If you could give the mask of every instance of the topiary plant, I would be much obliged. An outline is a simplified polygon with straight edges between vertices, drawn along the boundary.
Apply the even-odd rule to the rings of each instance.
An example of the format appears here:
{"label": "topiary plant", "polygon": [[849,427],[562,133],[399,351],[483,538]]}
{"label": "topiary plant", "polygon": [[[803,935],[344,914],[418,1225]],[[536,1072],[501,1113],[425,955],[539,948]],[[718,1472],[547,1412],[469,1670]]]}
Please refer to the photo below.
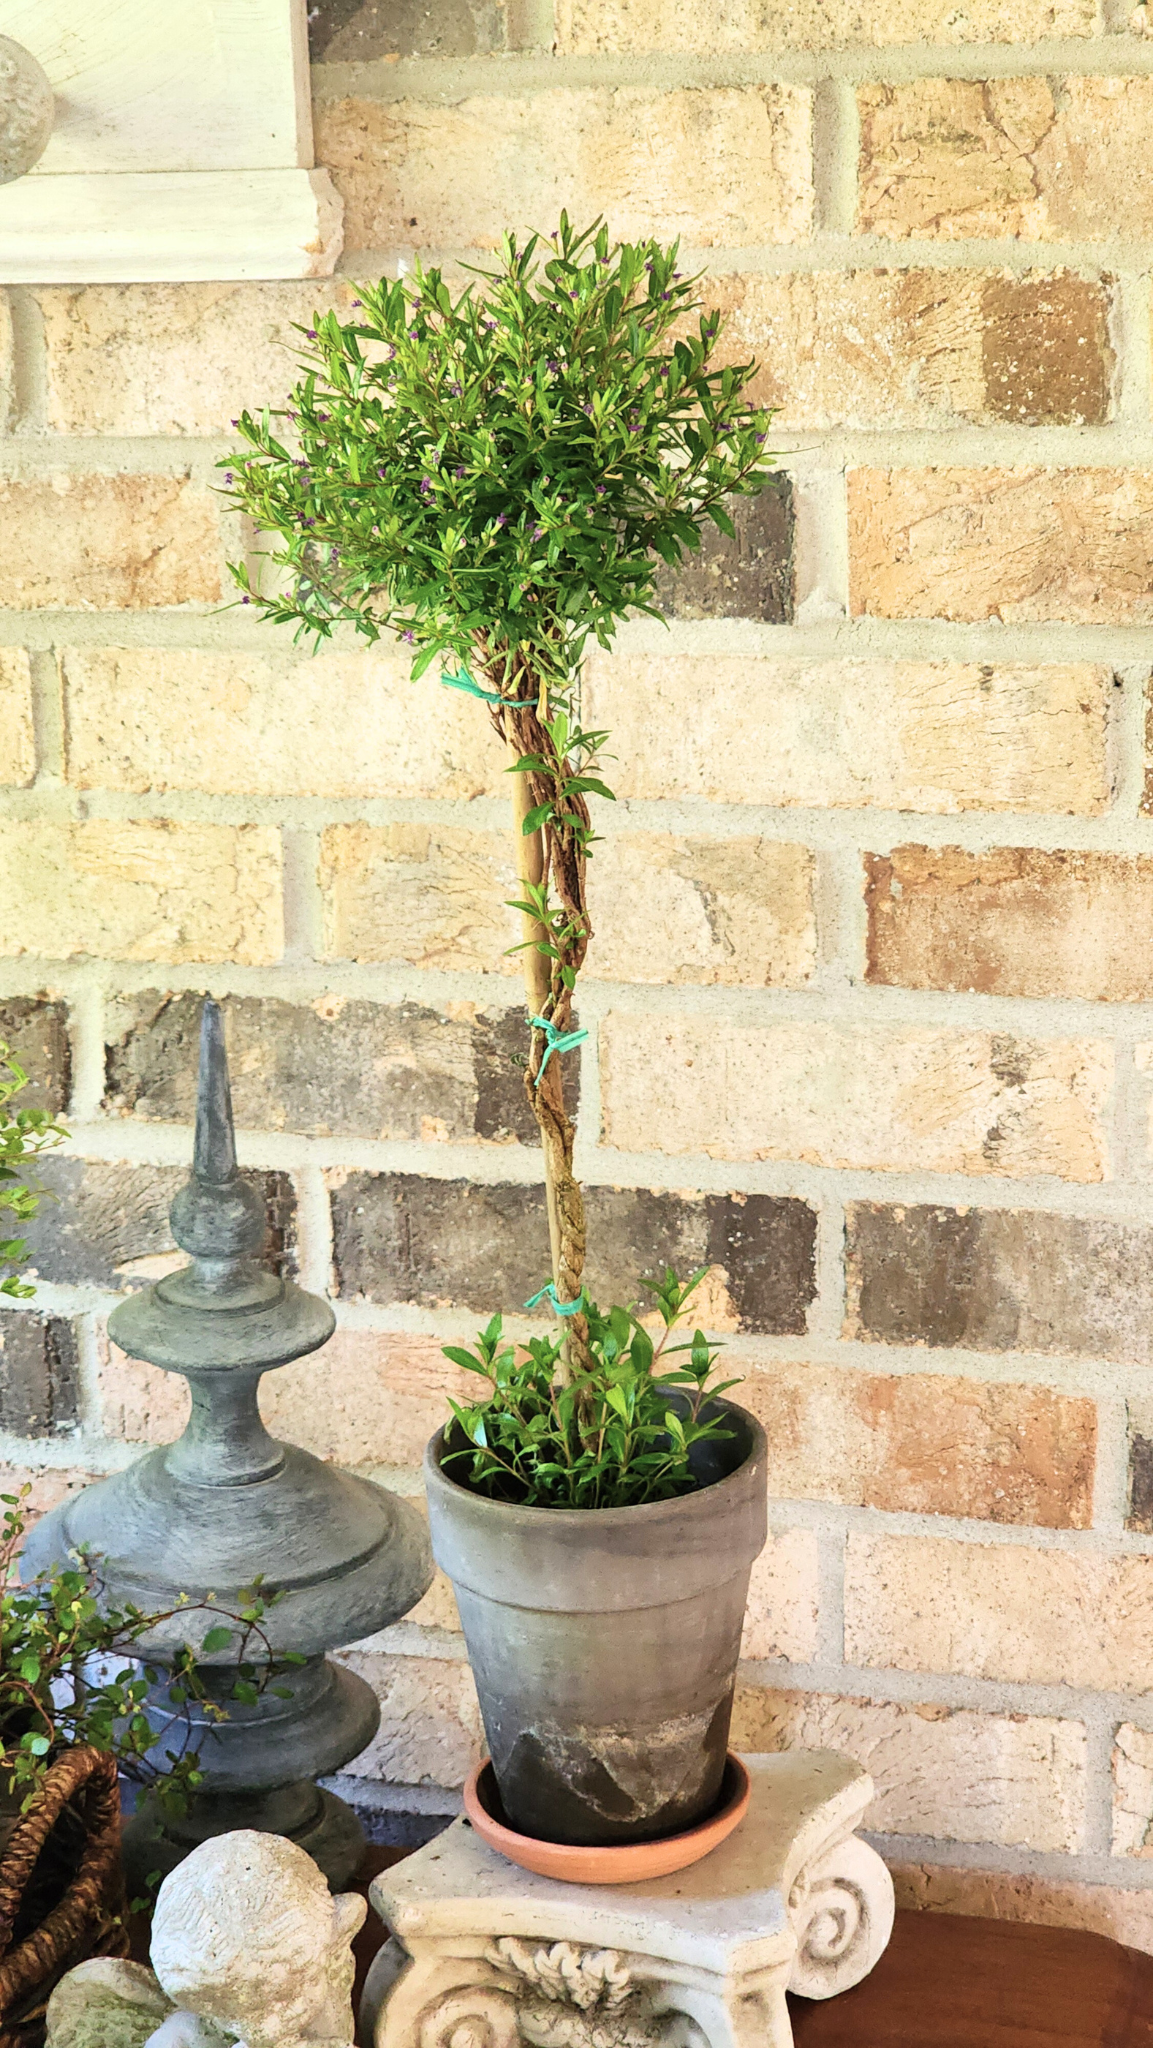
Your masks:
{"label": "topiary plant", "polygon": [[[246,449],[229,460],[225,480],[234,503],[280,542],[270,558],[283,574],[275,590],[254,584],[245,565],[232,569],[244,602],[319,642],[344,623],[372,641],[390,629],[414,650],[414,677],[439,660],[444,683],[478,698],[510,753],[529,1026],[525,1087],[542,1136],[553,1275],[534,1302],[547,1296],[565,1335],[541,1351],[541,1369],[573,1380],[577,1429],[595,1431],[600,1388],[644,1354],[587,1303],[583,1282],[587,1237],[583,1196],[573,1171],[574,1124],[565,1106],[564,1057],[586,1034],[574,1026],[573,999],[592,933],[586,872],[595,841],[588,799],[614,800],[603,769],[607,733],[582,726],[580,668],[590,638],[606,648],[629,613],[657,616],[656,573],[698,546],[705,521],[733,534],[725,498],[759,491],[768,472],[768,414],[747,401],[755,364],[717,367],[720,314],[701,312],[696,279],[681,276],[675,244],[612,245],[602,223],[577,233],[564,215],[554,236],[505,240],[500,263],[454,294],[438,269],[364,288],[347,322],[330,311],[306,330],[305,372],[283,411],[237,421]],[[646,1426],[669,1413],[662,1382],[642,1373]],[[688,1475],[687,1448],[676,1448],[681,1479]]]}

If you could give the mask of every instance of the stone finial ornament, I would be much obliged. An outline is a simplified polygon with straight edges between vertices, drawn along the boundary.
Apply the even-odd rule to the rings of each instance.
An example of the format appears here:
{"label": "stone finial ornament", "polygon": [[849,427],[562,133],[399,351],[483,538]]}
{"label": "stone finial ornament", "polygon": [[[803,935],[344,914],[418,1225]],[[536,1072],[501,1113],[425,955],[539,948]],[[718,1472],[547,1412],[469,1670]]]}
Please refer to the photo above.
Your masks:
{"label": "stone finial ornament", "polygon": [[54,112],[54,97],[49,80],[36,57],[16,40],[0,34],[0,185],[15,181],[32,168],[44,152],[52,131]]}
{"label": "stone finial ornament", "polygon": [[349,2048],[352,2041],[353,1940],[368,1910],[358,1894],[332,1895],[317,1866],[305,1852],[278,1835],[241,1830],[204,1841],[163,1883],[158,1896],[152,1931],[152,1970],[121,1961],[93,1960],[68,1973],[52,1994],[47,2013],[47,2048],[226,2048],[237,2041],[251,2048]]}

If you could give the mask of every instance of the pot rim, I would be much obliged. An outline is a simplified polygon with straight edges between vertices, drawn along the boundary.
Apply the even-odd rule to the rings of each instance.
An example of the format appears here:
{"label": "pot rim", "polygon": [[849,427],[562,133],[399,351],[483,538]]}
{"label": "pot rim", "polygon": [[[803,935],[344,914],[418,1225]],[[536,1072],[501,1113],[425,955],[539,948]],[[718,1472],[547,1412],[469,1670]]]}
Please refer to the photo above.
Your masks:
{"label": "pot rim", "polygon": [[592,1523],[600,1530],[637,1517],[657,1517],[675,1511],[689,1512],[694,1504],[707,1500],[720,1501],[730,1488],[749,1485],[750,1468],[767,1461],[767,1435],[757,1417],[738,1403],[721,1396],[716,1398],[719,1406],[740,1416],[749,1428],[751,1442],[747,1454],[732,1472],[708,1485],[663,1500],[637,1503],[614,1508],[552,1508],[533,1504],[496,1501],[477,1492],[445,1472],[440,1462],[447,1425],[443,1423],[426,1445],[423,1461],[425,1481],[451,1490],[450,1497],[461,1497],[481,1511],[534,1523],[545,1516],[550,1527],[585,1527]]}

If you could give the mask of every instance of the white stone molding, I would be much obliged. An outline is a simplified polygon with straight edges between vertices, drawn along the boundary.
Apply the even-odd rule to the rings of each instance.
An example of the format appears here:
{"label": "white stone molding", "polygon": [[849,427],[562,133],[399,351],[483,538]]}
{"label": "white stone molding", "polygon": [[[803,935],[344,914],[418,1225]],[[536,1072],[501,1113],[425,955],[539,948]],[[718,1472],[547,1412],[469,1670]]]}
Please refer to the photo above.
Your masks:
{"label": "white stone molding", "polygon": [[313,168],[305,0],[24,0],[0,0],[0,32],[26,47],[44,68],[57,98],[52,133],[41,158],[27,174],[0,188],[0,283],[305,277],[331,274],[341,246],[341,203],[326,171]]}
{"label": "white stone molding", "polygon": [[700,2048],[792,2048],[786,1989],[823,1999],[849,1987],[868,1973],[888,1942],[893,1914],[891,1879],[879,1857],[853,1835],[872,1797],[872,1781],[854,1762],[834,1752],[796,1752],[746,1758],[753,1782],[749,1813],[734,1835],[697,1865],[657,1881],[618,1888],[567,1885],[520,1870],[489,1849],[461,1819],[421,1851],[376,1879],[370,1895],[393,1934],[370,1971],[361,2018],[377,2048]]}

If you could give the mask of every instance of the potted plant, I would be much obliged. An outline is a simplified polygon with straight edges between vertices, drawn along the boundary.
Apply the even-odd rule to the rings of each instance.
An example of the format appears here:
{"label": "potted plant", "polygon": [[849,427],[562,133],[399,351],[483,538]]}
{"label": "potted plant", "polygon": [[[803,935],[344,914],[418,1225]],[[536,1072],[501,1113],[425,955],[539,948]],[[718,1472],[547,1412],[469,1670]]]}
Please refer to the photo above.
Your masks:
{"label": "potted plant", "polygon": [[582,1037],[573,1002],[592,931],[587,885],[594,840],[589,798],[612,801],[603,766],[608,735],[581,725],[579,672],[590,636],[606,649],[629,612],[656,615],[656,572],[697,546],[706,518],[732,534],[725,498],[762,487],[768,417],[746,400],[755,365],[714,367],[721,318],[700,313],[695,280],[680,276],[675,245],[611,246],[603,225],[576,233],[564,216],[554,236],[505,242],[500,263],[454,295],[438,270],[364,288],[349,320],[316,315],[304,372],[284,412],[238,420],[245,444],[225,476],[233,501],[278,540],[279,585],[266,590],[235,568],[242,601],[320,641],[344,623],[371,640],[390,629],[414,648],[413,675],[440,661],[443,682],[478,699],[509,750],[528,1012],[525,1083],[543,1148],[553,1275],[525,1307],[549,1300],[556,1333],[508,1345],[496,1317],[471,1351],[447,1346],[448,1356],[486,1381],[483,1401],[461,1407],[428,1449],[426,1476],[434,1552],[454,1582],[505,1813],[516,1830],[560,1843],[621,1844],[662,1837],[697,1824],[718,1800],[749,1569],[765,1537],[764,1442],[758,1425],[713,1382],[715,1349],[699,1330],[683,1345],[667,1343],[696,1286],[669,1273],[654,1288],[657,1343],[634,1307],[599,1311],[583,1287],[587,1229],[564,1087],[564,1057]]}

